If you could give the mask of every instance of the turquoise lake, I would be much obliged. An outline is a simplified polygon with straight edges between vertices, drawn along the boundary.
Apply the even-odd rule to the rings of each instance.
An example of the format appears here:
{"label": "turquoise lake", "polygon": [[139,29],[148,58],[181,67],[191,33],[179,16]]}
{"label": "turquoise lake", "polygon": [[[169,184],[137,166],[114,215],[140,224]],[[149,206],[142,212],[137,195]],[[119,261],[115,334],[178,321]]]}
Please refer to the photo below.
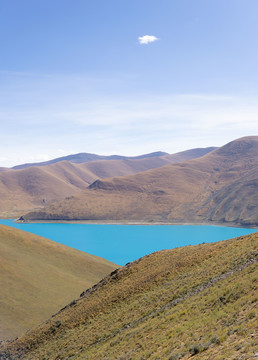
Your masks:
{"label": "turquoise lake", "polygon": [[252,233],[257,231],[257,229],[236,228],[219,226],[189,225],[107,225],[60,223],[35,223],[21,224],[15,223],[11,220],[0,220],[0,224],[4,224],[45,237],[57,242],[107,259],[119,265],[123,265],[147,254],[164,249],[170,249],[183,246],[214,242]]}

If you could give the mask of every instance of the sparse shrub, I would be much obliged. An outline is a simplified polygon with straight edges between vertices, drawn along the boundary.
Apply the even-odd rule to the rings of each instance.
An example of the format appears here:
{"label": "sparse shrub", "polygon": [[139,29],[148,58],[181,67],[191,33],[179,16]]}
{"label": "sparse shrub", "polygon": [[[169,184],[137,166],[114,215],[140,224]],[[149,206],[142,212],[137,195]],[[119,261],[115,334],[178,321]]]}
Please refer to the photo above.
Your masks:
{"label": "sparse shrub", "polygon": [[249,319],[255,318],[256,317],[256,313],[254,310],[250,312],[248,316]]}
{"label": "sparse shrub", "polygon": [[210,343],[208,342],[204,344],[202,348],[202,351],[205,351],[209,349]]}
{"label": "sparse shrub", "polygon": [[193,345],[192,348],[191,346],[189,350],[192,355],[195,355],[199,353],[199,351],[200,353],[202,348],[200,344],[195,344],[197,345]]}
{"label": "sparse shrub", "polygon": [[215,336],[211,338],[210,342],[218,345],[220,344],[220,340],[219,337]]}
{"label": "sparse shrub", "polygon": [[238,351],[242,348],[242,344],[238,344],[235,348],[236,351]]}

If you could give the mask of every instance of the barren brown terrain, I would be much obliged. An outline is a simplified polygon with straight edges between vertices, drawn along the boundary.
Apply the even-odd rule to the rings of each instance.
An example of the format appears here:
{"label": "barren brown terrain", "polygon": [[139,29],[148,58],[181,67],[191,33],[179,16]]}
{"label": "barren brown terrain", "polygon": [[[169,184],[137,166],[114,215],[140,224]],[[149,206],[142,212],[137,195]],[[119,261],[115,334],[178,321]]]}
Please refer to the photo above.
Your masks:
{"label": "barren brown terrain", "polygon": [[[150,169],[159,167],[171,163],[175,163],[187,159],[202,156],[214,148],[206,148],[204,149],[194,149],[174,154],[156,157],[152,156],[134,159],[126,159],[89,161],[82,163],[71,162],[67,160],[57,161],[51,164],[36,166],[29,164],[23,168],[11,169],[3,168],[0,172],[0,217],[16,217],[30,210],[39,208],[75,194],[86,188],[97,179],[133,174]],[[77,158],[72,157],[72,161]]]}
{"label": "barren brown terrain", "polygon": [[95,181],[85,190],[63,201],[55,203],[38,212],[32,212],[23,216],[23,220],[99,220],[122,221],[171,222],[215,222],[235,225],[258,226],[258,137],[245,137],[231,142],[199,158],[174,164],[168,165],[134,175]]}

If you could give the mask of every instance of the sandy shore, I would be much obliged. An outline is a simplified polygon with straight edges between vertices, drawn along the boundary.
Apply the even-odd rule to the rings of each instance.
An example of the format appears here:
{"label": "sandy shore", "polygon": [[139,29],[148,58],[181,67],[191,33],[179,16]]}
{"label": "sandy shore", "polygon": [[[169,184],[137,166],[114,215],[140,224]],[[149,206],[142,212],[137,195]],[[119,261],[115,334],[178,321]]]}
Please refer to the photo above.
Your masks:
{"label": "sandy shore", "polygon": [[216,222],[212,221],[204,222],[195,222],[191,221],[177,222],[165,222],[143,221],[133,221],[123,220],[119,221],[105,220],[37,220],[23,221],[19,221],[19,219],[16,219],[15,222],[20,223],[60,223],[75,224],[110,225],[144,225],[148,226],[153,225],[184,225],[215,226],[230,227],[243,228],[258,229],[258,226],[252,225],[254,226],[248,225],[240,225],[232,223],[226,222]]}

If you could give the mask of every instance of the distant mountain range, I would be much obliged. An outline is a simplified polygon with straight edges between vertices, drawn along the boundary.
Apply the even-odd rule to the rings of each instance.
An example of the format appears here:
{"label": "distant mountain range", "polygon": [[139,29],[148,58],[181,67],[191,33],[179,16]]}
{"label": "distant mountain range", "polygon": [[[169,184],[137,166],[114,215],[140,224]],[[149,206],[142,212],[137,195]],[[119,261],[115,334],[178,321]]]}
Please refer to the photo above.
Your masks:
{"label": "distant mountain range", "polygon": [[67,161],[73,163],[81,163],[100,160],[115,160],[136,159],[143,159],[153,157],[160,157],[165,155],[169,155],[168,153],[159,151],[155,152],[138,156],[130,157],[118,155],[113,155],[107,156],[88,153],[82,153],[74,154],[57,158],[48,161],[35,163],[29,163],[18,165],[13,167],[13,169],[22,169],[27,168],[33,166],[41,166],[50,165],[59,162],[63,161]]}
{"label": "distant mountain range", "polygon": [[[14,341],[3,343],[0,351],[2,360],[71,359],[77,360],[82,359],[94,360],[115,359],[166,359],[170,360],[189,359],[207,360],[236,359],[253,359],[257,349],[255,340],[257,300],[257,292],[254,284],[257,279],[257,247],[258,233],[217,243],[188,246],[171,250],[165,250],[148,255],[113,272],[91,288],[83,290],[82,294],[50,318]],[[42,311],[39,305],[38,312]]]}
{"label": "distant mountain range", "polygon": [[41,210],[24,215],[23,220],[67,220],[130,221],[161,222],[165,223],[206,222],[215,222],[229,224],[258,226],[258,137],[245,137],[231,142],[204,155],[194,159],[159,167],[132,175],[95,181],[86,189],[68,199],[53,204]]}
{"label": "distant mountain range", "polygon": [[[43,206],[75,194],[86,188],[95,180],[117,176],[123,176],[133,174],[155,168],[165,165],[199,157],[215,149],[213,147],[201,149],[194,149],[174,154],[169,154],[158,152],[139,156],[132,158],[123,157],[118,155],[107,157],[91,154],[78,154],[52,160],[48,162],[35,164],[29,164],[17,166],[12,169],[4,168],[0,172],[0,217],[16,217],[30,210],[43,207]],[[104,158],[107,160],[99,160]]]}

